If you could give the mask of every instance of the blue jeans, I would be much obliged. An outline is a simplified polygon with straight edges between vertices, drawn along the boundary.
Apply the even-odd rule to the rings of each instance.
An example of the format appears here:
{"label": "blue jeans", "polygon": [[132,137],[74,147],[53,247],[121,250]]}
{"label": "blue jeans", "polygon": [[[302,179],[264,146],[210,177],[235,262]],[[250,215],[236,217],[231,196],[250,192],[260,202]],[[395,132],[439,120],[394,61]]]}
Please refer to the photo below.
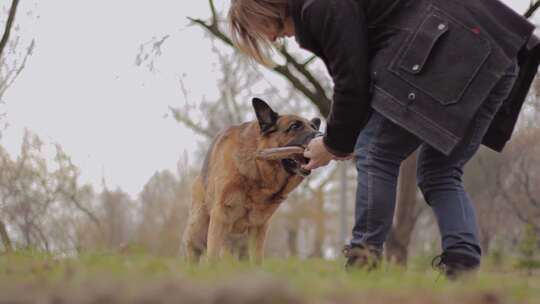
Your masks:
{"label": "blue jeans", "polygon": [[427,203],[433,210],[436,217],[441,235],[443,252],[456,251],[480,260],[481,252],[474,209],[470,198],[464,189],[462,179],[464,165],[471,159],[478,149],[493,118],[512,88],[518,73],[518,66],[514,63],[496,85],[482,105],[463,139],[448,156],[431,147],[405,129],[395,124],[375,111],[368,123],[359,136],[356,144],[355,151],[358,179],[356,199],[355,222],[351,244],[365,246],[381,251],[391,227],[395,208],[397,179],[401,162],[419,148],[417,174],[417,183]]}

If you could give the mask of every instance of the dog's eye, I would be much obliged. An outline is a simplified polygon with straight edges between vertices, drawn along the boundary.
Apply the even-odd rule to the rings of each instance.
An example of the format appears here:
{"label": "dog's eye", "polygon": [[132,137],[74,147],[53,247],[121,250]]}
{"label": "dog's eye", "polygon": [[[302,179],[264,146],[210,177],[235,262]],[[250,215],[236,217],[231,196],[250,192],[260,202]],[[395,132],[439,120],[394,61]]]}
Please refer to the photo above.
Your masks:
{"label": "dog's eye", "polygon": [[301,129],[303,127],[303,123],[300,121],[296,121],[292,124],[291,124],[287,130],[287,132],[290,131],[295,131]]}

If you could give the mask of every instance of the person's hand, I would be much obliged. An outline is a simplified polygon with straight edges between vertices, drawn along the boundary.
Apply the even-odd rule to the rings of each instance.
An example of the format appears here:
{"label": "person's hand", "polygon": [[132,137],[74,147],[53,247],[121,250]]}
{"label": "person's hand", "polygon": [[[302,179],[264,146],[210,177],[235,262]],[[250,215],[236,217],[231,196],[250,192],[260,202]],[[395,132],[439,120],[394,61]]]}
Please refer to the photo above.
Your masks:
{"label": "person's hand", "polygon": [[304,157],[310,159],[309,163],[301,167],[306,170],[311,170],[328,165],[329,163],[334,157],[326,148],[324,145],[322,135],[311,140],[304,152]]}

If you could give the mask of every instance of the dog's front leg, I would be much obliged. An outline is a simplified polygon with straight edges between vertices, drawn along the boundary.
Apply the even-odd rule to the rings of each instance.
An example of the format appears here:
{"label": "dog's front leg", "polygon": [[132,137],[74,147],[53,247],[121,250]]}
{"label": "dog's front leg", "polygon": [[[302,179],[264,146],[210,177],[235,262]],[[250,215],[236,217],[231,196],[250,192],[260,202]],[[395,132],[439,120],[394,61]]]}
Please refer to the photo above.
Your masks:
{"label": "dog's front leg", "polygon": [[268,227],[268,223],[266,223],[261,226],[250,227],[248,231],[249,239],[249,251],[250,261],[258,265],[262,263],[264,256],[264,245],[267,231]]}
{"label": "dog's front leg", "polygon": [[225,244],[225,240],[227,236],[231,229],[231,224],[224,220],[222,215],[216,213],[220,212],[215,212],[214,215],[216,216],[211,216],[209,226],[207,242],[207,255],[209,261],[213,261],[217,260],[220,256]]}
{"label": "dog's front leg", "polygon": [[210,220],[207,241],[207,254],[210,261],[216,259],[221,256],[222,252],[225,253],[225,242],[232,230],[233,223],[245,214],[245,210],[243,207],[243,203],[245,199],[243,191],[238,191],[238,186],[234,185],[226,185],[221,192],[220,198],[213,207],[210,213]]}

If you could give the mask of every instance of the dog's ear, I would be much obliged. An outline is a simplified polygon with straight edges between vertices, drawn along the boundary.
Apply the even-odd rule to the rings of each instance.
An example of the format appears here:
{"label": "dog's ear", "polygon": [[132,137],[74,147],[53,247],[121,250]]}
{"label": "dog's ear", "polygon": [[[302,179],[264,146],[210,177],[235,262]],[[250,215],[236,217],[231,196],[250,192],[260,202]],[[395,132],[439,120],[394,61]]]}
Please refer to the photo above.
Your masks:
{"label": "dog's ear", "polygon": [[274,129],[276,125],[279,115],[271,109],[269,105],[264,101],[258,98],[252,98],[252,104],[258,120],[261,131],[261,133],[266,133]]}
{"label": "dog's ear", "polygon": [[316,130],[319,130],[321,123],[321,119],[319,118],[313,118],[311,121],[311,122]]}

